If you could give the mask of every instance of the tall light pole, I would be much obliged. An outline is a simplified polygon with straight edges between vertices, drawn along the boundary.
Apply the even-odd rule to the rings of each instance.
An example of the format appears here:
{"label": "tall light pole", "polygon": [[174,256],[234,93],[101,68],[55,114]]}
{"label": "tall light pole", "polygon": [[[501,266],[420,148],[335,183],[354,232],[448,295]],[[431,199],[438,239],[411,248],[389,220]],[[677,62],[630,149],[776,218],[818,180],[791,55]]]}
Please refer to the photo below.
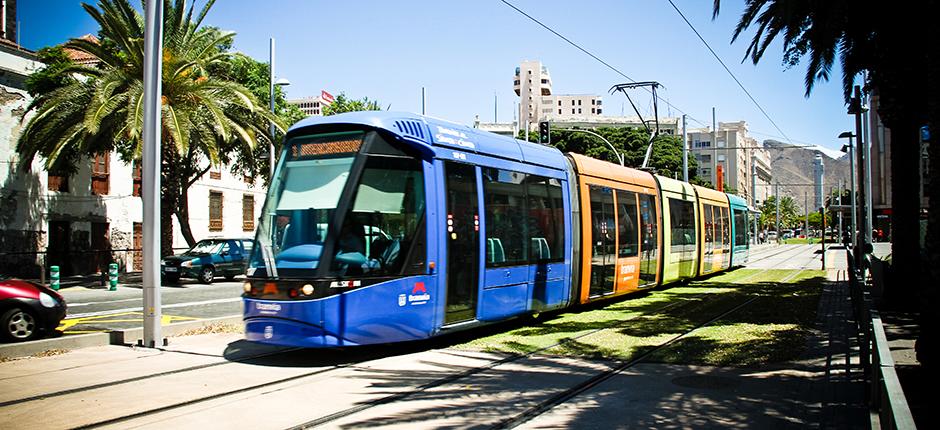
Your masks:
{"label": "tall light pole", "polygon": [[163,28],[163,2],[151,1],[145,4],[144,92],[143,143],[142,155],[143,235],[142,251],[143,265],[142,269],[143,297],[143,338],[144,346],[154,348],[163,342],[161,330],[162,311],[161,307],[160,250],[161,241],[160,210],[161,123]]}
{"label": "tall light pole", "polygon": [[775,207],[776,211],[775,218],[775,226],[776,240],[778,244],[781,242],[780,223],[780,207],[781,201],[779,193],[779,181],[775,179]]}
{"label": "tall light pole", "polygon": [[858,249],[856,253],[858,268],[864,272],[864,268],[862,264],[863,258],[863,254],[867,253],[867,245],[871,240],[871,234],[870,221],[866,219],[868,211],[865,206],[868,199],[866,199],[866,179],[867,161],[868,157],[865,152],[866,144],[863,139],[862,115],[869,109],[862,104],[862,98],[859,85],[854,85],[854,96],[851,101],[848,110],[848,114],[855,116],[855,126],[857,161],[857,183],[859,188],[858,205],[859,234],[857,239]]}
{"label": "tall light pole", "polygon": [[683,150],[683,156],[682,160],[683,166],[683,182],[689,182],[688,169],[688,155],[689,151],[687,133],[687,127],[686,120],[687,115],[683,114],[682,119],[682,128]]}
{"label": "tall light pole", "polygon": [[856,203],[856,195],[855,160],[853,146],[853,139],[856,135],[851,132],[847,131],[842,133],[837,137],[842,138],[848,138],[848,143],[841,148],[842,152],[847,152],[850,157],[850,184],[851,220],[850,226],[851,230],[850,237],[852,240],[855,255],[859,252],[857,231],[857,220],[856,216],[857,212]]}
{"label": "tall light pole", "polygon": [[608,146],[614,153],[616,155],[621,166],[625,166],[625,159],[623,155],[605,138],[599,134],[588,130],[578,129],[560,129],[556,128],[555,130],[559,131],[578,132],[589,134],[598,138],[605,142]]}
{"label": "tall light pole", "polygon": [[[275,39],[270,37],[269,56],[269,84],[270,112],[274,115],[276,114],[275,97],[275,86],[286,86],[291,84],[287,79],[275,79]],[[276,159],[274,142],[276,130],[276,125],[272,122],[269,129],[270,133],[269,152],[269,180],[273,180]]]}

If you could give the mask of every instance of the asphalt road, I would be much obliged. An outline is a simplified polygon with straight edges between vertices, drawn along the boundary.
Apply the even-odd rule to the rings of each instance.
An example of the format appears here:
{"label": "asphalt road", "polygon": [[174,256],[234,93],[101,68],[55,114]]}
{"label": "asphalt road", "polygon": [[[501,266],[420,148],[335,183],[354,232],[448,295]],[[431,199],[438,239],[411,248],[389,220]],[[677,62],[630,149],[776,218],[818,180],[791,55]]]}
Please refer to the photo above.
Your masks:
{"label": "asphalt road", "polygon": [[[59,291],[65,299],[68,306],[67,317],[58,328],[66,335],[100,332],[109,330],[141,327],[143,318],[142,307],[142,287],[138,284],[118,285],[117,291],[110,291],[104,287],[99,288],[77,287],[64,288]],[[202,284],[192,280],[182,280],[178,285],[162,286],[161,291],[163,323],[168,323],[237,315],[242,313],[241,296],[243,280],[238,278],[234,281],[225,281],[220,277],[212,284]]]}

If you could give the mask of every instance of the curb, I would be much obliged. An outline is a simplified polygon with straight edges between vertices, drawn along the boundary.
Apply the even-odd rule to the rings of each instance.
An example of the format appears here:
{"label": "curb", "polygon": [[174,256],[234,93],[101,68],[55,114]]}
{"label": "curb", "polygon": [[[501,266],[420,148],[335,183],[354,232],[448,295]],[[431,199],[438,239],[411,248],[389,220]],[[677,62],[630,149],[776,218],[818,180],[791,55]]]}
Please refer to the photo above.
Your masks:
{"label": "curb", "polygon": [[[51,338],[19,343],[0,344],[0,358],[5,359],[33,356],[47,351],[58,350],[71,350],[92,347],[112,345],[126,346],[135,344],[143,339],[143,328],[137,328],[111,331],[107,332]],[[179,335],[191,330],[199,329],[216,324],[229,324],[238,325],[242,323],[243,315],[233,315],[231,316],[175,323],[162,326],[162,335],[166,338]]]}

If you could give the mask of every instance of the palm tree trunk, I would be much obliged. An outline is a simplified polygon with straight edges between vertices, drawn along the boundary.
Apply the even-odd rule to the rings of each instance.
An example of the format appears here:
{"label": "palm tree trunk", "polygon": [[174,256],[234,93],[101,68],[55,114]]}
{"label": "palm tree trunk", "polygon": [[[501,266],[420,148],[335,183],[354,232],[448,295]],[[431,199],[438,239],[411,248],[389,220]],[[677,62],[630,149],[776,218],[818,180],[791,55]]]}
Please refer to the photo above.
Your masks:
{"label": "palm tree trunk", "polygon": [[162,166],[161,185],[161,256],[173,255],[173,226],[172,217],[178,205],[179,197],[179,182],[178,175],[176,174],[179,158],[174,146],[167,133],[164,133],[161,161]]}
{"label": "palm tree trunk", "polygon": [[191,229],[189,220],[188,201],[188,186],[180,187],[180,196],[179,203],[176,207],[175,215],[179,223],[181,232],[189,247],[194,246],[196,242]]}
{"label": "palm tree trunk", "polygon": [[[929,172],[925,186],[928,196],[928,203],[933,209],[928,211],[928,221],[926,247],[928,276],[920,285],[924,286],[925,297],[922,302],[921,321],[920,319],[921,332],[916,344],[917,358],[924,366],[935,367],[938,326],[938,314],[935,309],[938,293],[936,283],[940,278],[940,141],[940,89],[940,59],[935,48],[928,56],[928,78],[927,82],[928,100],[928,125],[930,129],[931,141],[928,147]],[[929,1],[928,16],[936,16],[940,11],[940,1]],[[929,40],[940,38],[940,28],[934,25],[928,27]]]}
{"label": "palm tree trunk", "polygon": [[892,276],[884,294],[885,301],[891,305],[895,305],[917,299],[921,265],[920,260],[920,177],[919,170],[920,154],[918,142],[918,125],[916,119],[912,116],[898,116],[896,124],[890,124],[892,144],[891,149],[892,181]]}

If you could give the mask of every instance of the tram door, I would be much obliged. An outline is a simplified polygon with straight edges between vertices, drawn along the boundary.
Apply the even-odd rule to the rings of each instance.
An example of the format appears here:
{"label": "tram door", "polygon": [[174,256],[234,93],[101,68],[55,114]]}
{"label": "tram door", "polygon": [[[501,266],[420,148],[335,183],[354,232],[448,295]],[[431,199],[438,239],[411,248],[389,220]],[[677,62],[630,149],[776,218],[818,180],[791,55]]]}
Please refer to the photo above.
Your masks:
{"label": "tram door", "polygon": [[445,169],[447,202],[446,225],[445,233],[447,237],[447,292],[444,325],[476,319],[476,314],[480,264],[479,265],[480,251],[479,214],[476,172],[474,166],[450,162],[445,162]]}
{"label": "tram door", "polygon": [[614,208],[613,192],[609,187],[589,186],[592,227],[592,237],[591,277],[589,292],[590,298],[614,292],[615,280],[616,243],[615,238],[617,229]]}

